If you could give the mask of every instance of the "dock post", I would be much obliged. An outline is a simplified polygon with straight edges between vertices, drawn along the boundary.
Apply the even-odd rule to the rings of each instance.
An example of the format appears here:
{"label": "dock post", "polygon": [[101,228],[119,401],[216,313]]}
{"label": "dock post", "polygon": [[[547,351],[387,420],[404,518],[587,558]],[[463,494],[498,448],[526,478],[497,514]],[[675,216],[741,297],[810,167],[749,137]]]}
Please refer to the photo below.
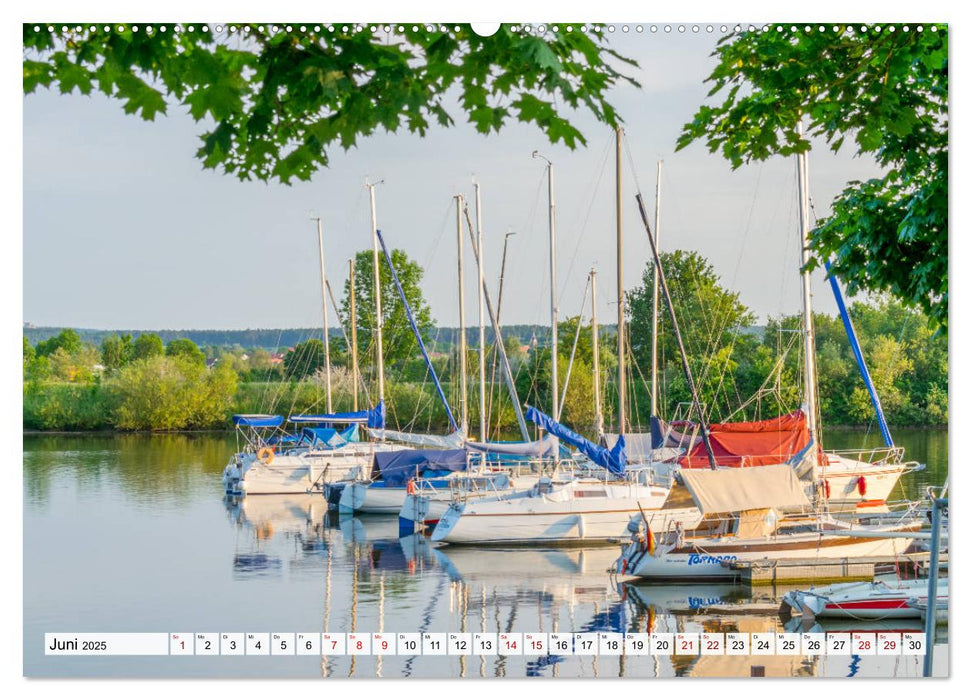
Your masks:
{"label": "dock post", "polygon": [[939,573],[939,557],[941,526],[941,514],[947,507],[948,503],[947,499],[934,498],[932,509],[932,525],[929,580],[925,626],[925,654],[923,675],[930,678],[933,674],[933,664],[934,642],[936,627],[936,608],[937,588]]}

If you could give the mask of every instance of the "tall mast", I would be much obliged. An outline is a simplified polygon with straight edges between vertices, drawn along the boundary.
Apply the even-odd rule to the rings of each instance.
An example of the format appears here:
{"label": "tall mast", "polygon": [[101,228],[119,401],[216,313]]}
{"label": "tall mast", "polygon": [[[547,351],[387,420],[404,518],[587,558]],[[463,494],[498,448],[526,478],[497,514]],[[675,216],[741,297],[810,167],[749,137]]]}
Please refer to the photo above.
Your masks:
{"label": "tall mast", "polygon": [[[652,324],[651,371],[651,417],[658,416],[658,333],[659,317],[658,313],[659,295],[659,281],[656,267],[655,267],[653,279]],[[654,239],[656,244],[660,246],[659,233],[660,209],[661,177],[662,162],[658,160],[655,205],[655,216]]]}
{"label": "tall mast", "polygon": [[358,411],[358,398],[359,376],[357,334],[356,299],[355,274],[355,260],[352,258],[348,260],[349,266],[349,278],[350,292],[349,296],[350,308],[351,346],[353,401],[353,411]]}
{"label": "tall mast", "polygon": [[[804,362],[805,394],[807,406],[807,424],[814,451],[818,455],[819,447],[817,417],[817,406],[815,364],[815,338],[812,314],[811,274],[806,267],[810,259],[808,190],[808,163],[806,153],[802,152],[797,155],[797,171],[799,190],[799,219],[802,253],[802,277],[804,340]],[[801,119],[798,125],[798,133],[802,137],[803,129]]]}
{"label": "tall mast", "polygon": [[326,405],[327,413],[332,413],[331,368],[330,363],[327,300],[327,285],[321,221],[320,217],[315,217],[318,241],[322,296],[322,334],[325,363],[326,389]]}
{"label": "tall mast", "polygon": [[376,355],[378,382],[378,394],[379,402],[383,402],[385,397],[382,329],[383,323],[381,302],[379,257],[376,218],[376,212],[374,184],[366,181],[366,186],[369,190],[370,202],[373,260],[373,275],[375,310],[375,327]]}
{"label": "tall mast", "polygon": [[476,255],[478,278],[479,326],[479,399],[480,431],[479,439],[483,442],[487,440],[488,428],[485,394],[485,325],[484,290],[485,283],[483,262],[484,258],[484,252],[482,238],[482,215],[480,189],[479,183],[475,183],[476,213],[476,247],[480,254]]}
{"label": "tall mast", "polygon": [[619,125],[616,129],[616,242],[617,262],[618,356],[618,434],[624,434],[626,423],[626,368],[625,337],[625,319],[623,273],[623,238],[621,151],[623,130]]}
{"label": "tall mast", "polygon": [[556,272],[555,222],[554,177],[552,162],[534,150],[533,157],[538,157],[546,161],[548,173],[549,225],[550,255],[549,259],[550,271],[550,305],[551,327],[551,376],[552,416],[559,416],[558,355],[558,320]]}
{"label": "tall mast", "polygon": [[461,194],[456,196],[457,215],[458,279],[459,328],[459,360],[460,394],[460,416],[461,428],[463,432],[467,431],[468,421],[467,382],[467,359],[464,286],[464,276],[462,214],[462,207],[464,198]]}
{"label": "tall mast", "polygon": [[[482,288],[485,299],[486,309],[489,316],[495,338],[495,346],[499,353],[503,375],[513,406],[523,440],[528,442],[529,436],[515,384],[515,378],[512,372],[503,342],[501,329],[499,325],[498,318],[486,286]],[[466,205],[464,212],[470,235],[474,255],[478,257],[481,253],[479,249],[473,232],[474,228]]]}
{"label": "tall mast", "polygon": [[590,277],[592,298],[591,296],[592,314],[591,321],[594,399],[595,405],[595,429],[598,440],[603,434],[603,417],[601,401],[600,386],[599,341],[599,334],[597,318],[597,301],[596,270],[591,268]]}
{"label": "tall mast", "polygon": [[[504,279],[509,238],[516,234],[510,231],[505,234],[503,248],[499,280],[498,295],[498,300],[496,309],[497,321],[500,319],[504,285]],[[495,385],[495,379],[497,359],[499,352],[498,346],[494,345],[489,394],[489,403],[487,415],[491,416],[493,397],[493,392]],[[494,343],[499,343],[498,338],[494,338]]]}
{"label": "tall mast", "polygon": [[665,298],[665,303],[668,309],[672,332],[678,348],[683,370],[692,399],[692,403],[699,420],[701,436],[705,447],[711,470],[716,469],[716,461],[710,441],[708,426],[702,410],[696,386],[694,382],[670,293],[665,277],[657,245],[649,223],[642,196],[639,192],[636,197],[640,215],[650,243],[655,264],[656,273],[659,278],[661,289]]}

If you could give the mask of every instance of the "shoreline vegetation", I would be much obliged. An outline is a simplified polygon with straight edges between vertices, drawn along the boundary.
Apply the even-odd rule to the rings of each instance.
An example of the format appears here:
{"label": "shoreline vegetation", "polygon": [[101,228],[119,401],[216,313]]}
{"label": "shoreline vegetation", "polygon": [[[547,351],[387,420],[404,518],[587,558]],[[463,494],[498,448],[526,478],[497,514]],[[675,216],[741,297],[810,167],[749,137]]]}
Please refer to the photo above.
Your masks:
{"label": "shoreline vegetation", "polygon": [[[103,334],[98,346],[71,329],[51,329],[43,339],[26,327],[23,342],[23,430],[27,432],[174,432],[228,430],[235,413],[326,413],[325,361],[319,329],[290,346],[198,345],[187,337],[164,340],[154,332]],[[715,423],[773,417],[800,408],[802,392],[801,318],[780,316],[759,327],[736,293],[722,287],[709,262],[693,251],[675,251],[662,256],[706,418]],[[948,360],[946,332],[936,330],[924,314],[887,297],[852,303],[850,313],[888,422],[893,426],[946,427],[948,423]],[[386,406],[389,427],[412,432],[448,433],[447,416],[402,314],[385,315]],[[814,313],[821,420],[825,429],[872,426],[875,414],[839,317]],[[591,326],[580,316],[560,323],[559,380],[562,399],[562,422],[590,434],[595,423]],[[629,336],[628,417],[635,431],[649,430],[650,400],[652,267],[648,266],[639,286],[626,293]],[[503,342],[521,403],[549,411],[552,355],[542,327],[503,326]],[[659,329],[658,411],[665,420],[683,419],[690,397],[665,315]],[[435,327],[429,310],[420,324],[435,368],[457,421],[460,417],[457,330]],[[494,343],[486,344],[486,399],[490,439],[516,439],[515,413],[497,367]],[[330,328],[332,406],[334,412],[354,410],[353,381],[342,330]],[[600,327],[600,380],[606,429],[616,423],[616,327]],[[374,406],[376,382],[368,316],[358,317],[359,358],[358,408]],[[469,433],[478,437],[478,351],[467,351]],[[406,297],[413,306],[427,311],[420,285],[423,270],[400,253],[400,264],[411,272]],[[360,303],[370,275],[361,274]]]}

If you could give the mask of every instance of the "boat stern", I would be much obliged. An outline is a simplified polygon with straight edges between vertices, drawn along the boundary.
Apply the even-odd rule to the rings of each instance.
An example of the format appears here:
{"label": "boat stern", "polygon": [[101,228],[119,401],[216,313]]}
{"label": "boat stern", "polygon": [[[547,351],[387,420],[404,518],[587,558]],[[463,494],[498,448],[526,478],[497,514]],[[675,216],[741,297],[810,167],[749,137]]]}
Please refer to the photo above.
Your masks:
{"label": "boat stern", "polygon": [[461,516],[465,508],[465,504],[451,504],[439,520],[431,536],[432,542],[458,542],[463,540],[458,539],[456,530],[461,520]]}

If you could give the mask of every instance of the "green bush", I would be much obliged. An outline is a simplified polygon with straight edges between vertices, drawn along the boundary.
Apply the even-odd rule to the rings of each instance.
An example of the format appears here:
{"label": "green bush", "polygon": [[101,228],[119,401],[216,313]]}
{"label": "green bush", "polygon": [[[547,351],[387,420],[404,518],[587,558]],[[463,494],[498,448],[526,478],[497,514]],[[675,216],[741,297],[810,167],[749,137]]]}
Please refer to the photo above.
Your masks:
{"label": "green bush", "polygon": [[237,377],[233,369],[216,367],[211,371],[188,358],[157,355],[136,361],[123,368],[108,384],[114,404],[114,425],[121,430],[170,430],[208,428],[224,425],[237,389]]}

